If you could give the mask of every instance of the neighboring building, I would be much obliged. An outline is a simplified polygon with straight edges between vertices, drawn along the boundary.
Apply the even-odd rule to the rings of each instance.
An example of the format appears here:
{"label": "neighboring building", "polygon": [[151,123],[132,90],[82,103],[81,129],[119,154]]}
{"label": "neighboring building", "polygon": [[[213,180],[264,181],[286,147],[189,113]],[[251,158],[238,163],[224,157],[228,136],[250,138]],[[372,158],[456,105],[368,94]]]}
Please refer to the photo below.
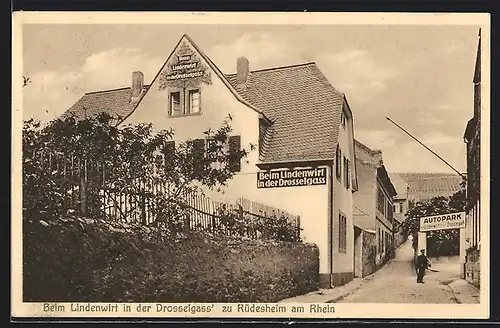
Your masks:
{"label": "neighboring building", "polygon": [[473,118],[468,121],[464,136],[464,140],[467,145],[467,175],[466,196],[467,200],[466,211],[466,217],[465,240],[466,244],[465,275],[465,279],[479,287],[480,283],[480,248],[481,244],[480,199],[480,188],[481,184],[480,169],[480,131],[481,109],[481,32],[479,30],[479,38],[474,76],[473,80],[474,86],[474,109]]}
{"label": "neighboring building", "polygon": [[315,243],[320,251],[320,286],[327,287],[343,284],[353,279],[354,265],[353,193],[358,189],[354,150],[353,116],[346,97],[331,86],[314,62],[252,71],[247,58],[238,58],[235,74],[223,74],[217,67],[194,43],[188,36],[184,34],[149,86],[144,86],[144,75],[134,71],[132,87],[87,93],[64,115],[74,114],[78,117],[101,111],[118,114],[116,124],[152,123],[155,130],[174,128],[176,142],[192,139],[203,146],[206,142],[203,130],[218,128],[229,114],[232,118],[231,125],[233,129],[230,141],[230,149],[248,148],[251,144],[259,146],[237,167],[238,174],[225,186],[224,193],[207,192],[210,197],[230,202],[242,197],[300,214],[304,241]]}
{"label": "neighboring building", "polygon": [[390,173],[389,176],[392,183],[397,193],[393,200],[394,204],[394,218],[398,227],[406,218],[406,214],[409,208],[408,203],[408,190],[409,188],[407,183],[403,180],[399,174]]}
{"label": "neighboring building", "polygon": [[[356,140],[355,143],[356,165],[358,177],[358,190],[354,195],[355,261],[355,276],[362,277],[372,273],[385,263],[392,256],[394,249],[394,234],[396,226],[393,216],[393,199],[396,195],[396,191],[388,175],[383,162],[381,150],[372,150]],[[366,234],[374,234],[375,238],[364,238]],[[371,251],[373,256],[366,256],[362,253]]]}
{"label": "neighboring building", "polygon": [[[396,189],[397,194],[394,200],[395,206],[394,211],[396,220],[400,225],[406,218],[406,214],[415,202],[427,200],[437,196],[449,197],[462,189],[463,180],[461,176],[451,173],[391,173],[390,177]],[[406,240],[406,236],[400,228],[395,235],[395,242],[397,247]]]}
{"label": "neighboring building", "polygon": [[390,173],[389,176],[392,183],[397,193],[393,199],[394,207],[394,218],[395,228],[394,241],[395,247],[398,247],[407,240],[407,235],[401,225],[406,218],[406,215],[409,209],[409,205],[408,192],[409,188],[407,183],[398,174]]}
{"label": "neighboring building", "polygon": [[406,197],[409,202],[408,207],[410,207],[412,202],[422,201],[439,196],[448,197],[461,190],[462,189],[461,184],[463,181],[462,177],[457,174],[451,173],[391,173],[391,179],[398,182],[398,195],[404,196],[405,191],[403,185],[398,180],[397,175],[406,185]]}

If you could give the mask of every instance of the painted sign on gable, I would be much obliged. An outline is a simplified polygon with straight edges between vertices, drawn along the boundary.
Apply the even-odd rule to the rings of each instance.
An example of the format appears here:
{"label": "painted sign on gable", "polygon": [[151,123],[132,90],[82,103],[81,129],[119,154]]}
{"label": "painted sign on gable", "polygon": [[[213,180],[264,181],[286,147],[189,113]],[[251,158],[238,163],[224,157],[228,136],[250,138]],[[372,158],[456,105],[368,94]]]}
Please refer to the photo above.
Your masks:
{"label": "painted sign on gable", "polygon": [[168,87],[177,88],[182,88],[197,87],[202,83],[211,84],[211,74],[207,66],[202,62],[201,57],[191,45],[185,39],[179,46],[165,67],[160,76],[160,91]]}
{"label": "painted sign on gable", "polygon": [[265,188],[288,187],[308,186],[321,185],[325,185],[327,173],[326,168],[306,168],[304,169],[283,170],[275,171],[265,171],[257,173],[257,188]]}
{"label": "painted sign on gable", "polygon": [[444,214],[424,217],[420,217],[420,231],[422,232],[435,230],[454,229],[465,228],[465,212],[459,212],[455,213]]}

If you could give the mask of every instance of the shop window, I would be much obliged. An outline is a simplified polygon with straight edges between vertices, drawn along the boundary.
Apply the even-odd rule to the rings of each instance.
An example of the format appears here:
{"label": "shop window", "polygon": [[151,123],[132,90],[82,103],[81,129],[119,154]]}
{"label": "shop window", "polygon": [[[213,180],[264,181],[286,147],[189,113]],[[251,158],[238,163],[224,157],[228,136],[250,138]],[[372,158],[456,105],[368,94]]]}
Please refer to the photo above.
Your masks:
{"label": "shop window", "polygon": [[337,143],[336,154],[336,176],[339,180],[340,181],[342,174],[342,153],[339,145]]}
{"label": "shop window", "polygon": [[339,233],[338,237],[339,247],[339,253],[346,253],[347,249],[347,219],[345,215],[341,213],[339,213],[339,230],[338,228]]}

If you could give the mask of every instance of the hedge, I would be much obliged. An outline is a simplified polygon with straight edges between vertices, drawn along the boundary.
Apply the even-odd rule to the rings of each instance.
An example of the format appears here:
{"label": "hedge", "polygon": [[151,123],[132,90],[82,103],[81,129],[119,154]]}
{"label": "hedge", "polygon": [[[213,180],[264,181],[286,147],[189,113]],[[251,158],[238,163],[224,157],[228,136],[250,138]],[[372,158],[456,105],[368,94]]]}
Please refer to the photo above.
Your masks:
{"label": "hedge", "polygon": [[173,236],[159,230],[138,225],[110,224],[103,221],[73,218],[48,221],[24,221],[24,236],[23,297],[26,302],[272,302],[313,291],[318,288],[319,265],[319,253],[316,246],[297,242],[281,242],[266,240],[254,240],[204,233],[190,232],[186,234]]}

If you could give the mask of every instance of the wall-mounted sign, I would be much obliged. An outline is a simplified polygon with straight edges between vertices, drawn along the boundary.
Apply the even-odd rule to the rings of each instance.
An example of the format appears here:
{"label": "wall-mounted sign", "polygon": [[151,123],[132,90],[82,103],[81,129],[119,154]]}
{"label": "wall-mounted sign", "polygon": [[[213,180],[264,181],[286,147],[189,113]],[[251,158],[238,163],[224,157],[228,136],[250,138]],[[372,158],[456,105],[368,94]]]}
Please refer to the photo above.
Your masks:
{"label": "wall-mounted sign", "polygon": [[202,83],[211,84],[211,75],[209,69],[203,63],[199,55],[191,45],[186,40],[178,47],[160,75],[160,85],[159,89],[162,90],[168,87],[177,88],[182,88],[197,87]]}
{"label": "wall-mounted sign", "polygon": [[420,231],[422,232],[435,230],[454,229],[465,228],[465,212],[459,212],[455,213],[444,214],[424,217],[420,217]]}
{"label": "wall-mounted sign", "polygon": [[306,169],[280,170],[274,171],[263,171],[257,173],[257,188],[295,187],[303,186],[326,185],[327,173],[326,168],[308,168]]}

